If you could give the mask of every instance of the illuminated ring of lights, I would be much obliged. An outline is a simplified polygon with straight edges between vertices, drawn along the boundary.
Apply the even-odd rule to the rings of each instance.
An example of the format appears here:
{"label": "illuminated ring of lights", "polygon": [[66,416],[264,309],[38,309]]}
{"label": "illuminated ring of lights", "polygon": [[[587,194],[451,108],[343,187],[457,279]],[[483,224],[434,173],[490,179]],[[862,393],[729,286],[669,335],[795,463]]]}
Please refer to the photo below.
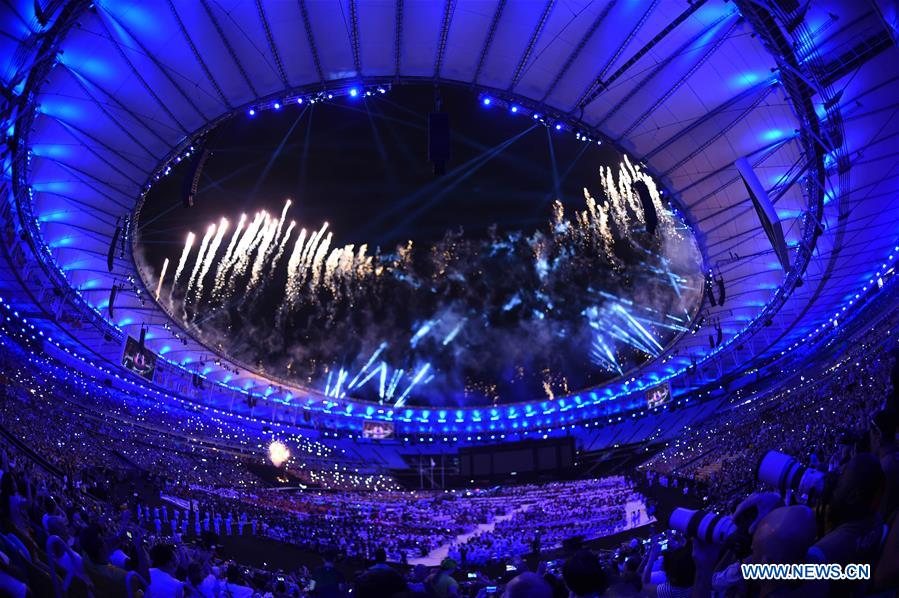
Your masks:
{"label": "illuminated ring of lights", "polygon": [[[634,390],[630,390],[623,394],[626,396],[628,394],[633,394]],[[699,243],[701,250],[704,250],[704,246],[703,243]],[[500,92],[495,92],[497,97],[501,96],[503,94]],[[38,252],[39,257],[43,260],[44,256],[39,253]],[[762,313],[766,313],[767,309],[767,305],[766,308]],[[433,79],[428,79],[429,82],[433,82]],[[14,180],[14,184],[15,184],[19,181],[15,180]],[[741,335],[737,335],[734,339],[739,337]],[[712,355],[713,355],[719,351],[715,351]],[[786,293],[781,293],[782,296]],[[490,89],[491,93],[494,91]],[[652,172],[650,169],[650,174],[652,174]],[[23,202],[20,202],[20,206]],[[696,237],[699,237],[698,233]],[[728,345],[731,342],[729,341]],[[653,363],[655,362],[651,362],[649,363]],[[518,405],[522,405],[524,404],[520,404]],[[408,80],[410,79],[405,79]],[[521,102],[524,103],[526,102]],[[724,348],[723,346],[722,349]]]}

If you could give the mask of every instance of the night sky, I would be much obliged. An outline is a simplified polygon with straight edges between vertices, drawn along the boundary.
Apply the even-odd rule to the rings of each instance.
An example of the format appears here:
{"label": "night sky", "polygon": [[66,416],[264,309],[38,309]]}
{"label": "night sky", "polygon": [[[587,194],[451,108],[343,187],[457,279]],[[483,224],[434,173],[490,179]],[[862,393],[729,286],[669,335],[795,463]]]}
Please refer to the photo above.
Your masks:
{"label": "night sky", "polygon": [[[463,226],[469,235],[482,233],[493,223],[504,229],[531,230],[547,222],[551,201],[557,197],[577,207],[583,207],[583,186],[598,187],[597,167],[620,160],[614,150],[576,140],[573,133],[537,126],[529,116],[515,115],[500,106],[483,107],[475,94],[465,88],[441,87],[443,110],[449,114],[452,133],[451,161],[445,177],[434,177],[427,155],[427,116],[434,106],[433,86],[397,86],[386,94],[352,100],[346,96],[313,106],[288,105],[279,110],[260,110],[254,118],[240,113],[211,134],[206,145],[214,153],[205,165],[196,204],[190,211],[182,207],[181,185],[186,166],[182,165],[151,191],[141,213],[142,237],[150,264],[158,270],[164,257],[177,258],[188,229],[198,231],[217,218],[265,208],[278,213],[287,197],[293,198],[292,216],[305,226],[318,227],[322,221],[330,222],[338,243],[365,243],[390,247],[408,239],[423,241],[441,237],[447,229]],[[523,136],[478,168],[462,166],[522,132]]]}

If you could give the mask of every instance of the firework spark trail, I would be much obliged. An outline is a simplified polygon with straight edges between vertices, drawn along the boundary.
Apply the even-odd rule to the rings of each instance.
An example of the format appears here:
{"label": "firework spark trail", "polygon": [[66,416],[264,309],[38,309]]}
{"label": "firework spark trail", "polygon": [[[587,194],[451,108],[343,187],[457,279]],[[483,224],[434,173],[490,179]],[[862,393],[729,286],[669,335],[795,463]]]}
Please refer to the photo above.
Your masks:
{"label": "firework spark trail", "polygon": [[363,366],[352,380],[348,383],[347,389],[350,390],[354,388],[358,380],[377,359],[387,346],[387,342],[382,342],[376,351],[372,354],[367,362]]}
{"label": "firework spark trail", "polygon": [[619,305],[615,306],[618,310],[633,327],[659,352],[663,351],[663,348],[651,333],[626,310]]}
{"label": "firework spark trail", "polygon": [[422,379],[429,370],[431,366],[430,363],[426,363],[415,375],[409,385],[396,401],[394,407],[401,407],[405,405],[406,398],[412,390]]}
{"label": "firework spark trail", "polygon": [[185,295],[185,304],[193,288],[197,276],[202,266],[206,251],[212,239],[216,232],[216,224],[212,223],[207,228],[207,230],[201,242],[192,272],[188,280],[187,289]]}
{"label": "firework spark trail", "polygon": [[277,221],[273,219],[270,215],[266,213],[263,222],[256,235],[250,244],[246,254],[243,258],[238,266],[243,274],[248,271],[252,272],[256,260],[261,255],[263,256],[268,244],[273,236],[277,225]]}
{"label": "firework spark trail", "polygon": [[259,283],[263,269],[267,260],[271,254],[272,248],[282,221],[271,221],[267,224],[260,240],[251,271],[250,279],[247,286],[248,293],[253,291]]}
{"label": "firework spark trail", "polygon": [[463,317],[453,329],[449,333],[442,342],[442,345],[445,346],[452,342],[462,329],[468,318]]}
{"label": "firework spark trail", "polygon": [[175,274],[170,288],[169,299],[171,301],[172,296],[174,289],[183,270],[190,252],[195,240],[195,235],[193,232],[189,232],[177,266]]}
{"label": "firework spark trail", "polygon": [[663,234],[676,235],[676,222],[672,213],[663,203],[657,186],[653,178],[643,171],[640,171],[640,180],[646,185],[658,219],[660,228],[663,230]]}
{"label": "firework spark trail", "polygon": [[234,291],[238,278],[245,274],[247,267],[254,252],[260,242],[268,227],[271,219],[267,212],[262,211],[254,220],[235,251],[235,257],[230,276],[227,282],[226,296],[230,296]]}
{"label": "firework spark trail", "polygon": [[308,242],[302,245],[298,258],[298,265],[297,276],[301,275],[304,266],[306,262],[306,257],[312,247],[314,247],[318,241],[319,237],[323,235],[323,230],[326,228],[324,224],[321,230],[313,232],[309,237]]}
{"label": "firework spark trail", "polygon": [[333,396],[337,398],[341,398],[346,394],[341,392],[342,390],[342,386],[349,372],[342,368],[339,371],[338,378],[334,389],[333,390]]}
{"label": "firework spark trail", "polygon": [[325,386],[324,392],[325,396],[330,396],[330,392],[332,375],[332,371],[329,370],[328,373]]}
{"label": "firework spark trail", "polygon": [[292,204],[292,200],[287,199],[282,209],[281,215],[278,221],[277,229],[275,234],[275,238],[279,239],[282,231],[283,225],[286,220],[286,214]]}
{"label": "firework spark trail", "polygon": [[195,300],[197,302],[201,301],[203,292],[205,278],[211,268],[213,261],[225,234],[230,224],[227,218],[222,218],[218,225],[218,229],[207,251],[204,259],[204,263],[196,281]]}
{"label": "firework spark trail", "polygon": [[[657,214],[663,237],[674,232],[674,218],[662,202],[658,189],[650,176],[642,170],[639,164],[633,164],[626,155],[617,170],[617,179],[612,167],[600,167],[601,185],[606,199],[604,203],[597,202],[585,187],[584,192],[586,209],[575,214],[572,221],[566,220],[564,206],[559,202],[554,202],[551,231],[558,244],[573,242],[582,248],[601,249],[612,267],[618,269],[623,268],[623,264],[614,252],[615,237],[610,226],[613,220],[622,240],[632,244],[631,231],[632,220],[645,225],[646,215],[640,196],[634,189],[635,182],[644,182]],[[546,249],[538,244],[533,247],[538,263],[546,254]]]}
{"label": "firework spark trail", "polygon": [[363,386],[376,375],[380,372],[380,389],[379,396],[384,397],[384,389],[387,367],[386,363],[382,361],[379,366],[371,370],[362,380],[348,388],[348,390],[354,388]]}
{"label": "firework spark trail", "polygon": [[345,277],[352,274],[355,270],[354,268],[355,256],[354,252],[355,245],[351,244],[341,248],[337,262],[336,272],[342,277]]}
{"label": "firework spark trail", "polygon": [[426,336],[436,322],[433,320],[428,320],[422,325],[410,339],[410,344],[413,348],[417,345],[420,340]]}
{"label": "firework spark trail", "polygon": [[286,290],[285,309],[291,308],[299,301],[301,288],[306,279],[311,261],[317,246],[328,226],[326,221],[322,226],[320,230],[312,234],[307,242],[303,243],[304,239],[302,236],[297,242],[294,253],[301,249],[299,256],[294,267],[289,267],[289,276],[288,287]]}
{"label": "firework spark trail", "polygon": [[[630,190],[635,182],[643,182],[646,186],[661,228],[668,234],[674,233],[675,222],[672,214],[668,208],[664,206],[657,185],[651,176],[643,170],[639,164],[633,164],[626,154],[620,167],[622,173],[627,172],[631,178]],[[645,216],[639,196],[635,193],[631,193],[634,197],[632,207],[641,223],[645,223]]]}
{"label": "firework spark trail", "polygon": [[255,240],[260,229],[263,225],[268,214],[264,210],[257,213],[252,221],[237,244],[229,262],[226,267],[226,272],[236,267],[240,261],[246,258],[252,244]]}
{"label": "firework spark trail", "polygon": [[340,280],[354,277],[358,279],[372,272],[371,266],[372,260],[370,256],[365,255],[368,246],[362,245],[356,253],[354,243],[332,250],[324,264],[324,271],[322,284],[336,294],[339,290],[337,284]]}
{"label": "firework spark trail", "polygon": [[335,279],[342,260],[344,252],[344,248],[337,248],[329,254],[324,263],[323,282],[324,285],[334,290]]}
{"label": "firework spark trail", "polygon": [[223,256],[219,261],[215,277],[215,280],[212,292],[213,297],[217,297],[225,281],[225,275],[233,255],[236,246],[246,223],[247,218],[246,214],[242,214],[240,219]]}
{"label": "firework spark trail", "polygon": [[[292,200],[287,199],[284,205],[276,226],[274,227],[272,237],[264,239],[252,271],[252,275],[249,288],[254,289],[259,282],[263,267],[267,264],[270,271],[276,267],[277,262],[272,260],[273,254],[279,250],[282,246],[282,239],[281,234],[286,218],[287,213],[292,204]],[[289,230],[284,240],[290,235]]]}
{"label": "firework spark trail", "polygon": [[550,401],[555,399],[555,395],[549,382],[544,380],[542,383],[544,391],[547,397]]}
{"label": "firework spark trail", "polygon": [[231,279],[228,276],[242,250],[242,246],[254,223],[252,222],[241,231],[239,226],[235,232],[231,241],[225,255],[219,263],[216,274],[212,295],[215,298],[224,300],[222,294]]}
{"label": "firework spark trail", "polygon": [[618,268],[623,267],[621,260],[614,254],[614,237],[609,225],[609,210],[608,205],[598,205],[587,189],[584,187],[584,194],[587,205],[587,211],[590,216],[591,231],[599,237],[599,242],[602,246],[605,256],[612,266]]}
{"label": "firework spark trail", "polygon": [[394,373],[390,381],[385,393],[382,398],[387,400],[391,400],[395,392],[397,386],[404,373],[404,369],[399,369],[394,371]]}
{"label": "firework spark trail", "polygon": [[165,258],[156,290],[155,294],[155,298],[158,302],[163,282],[166,275],[169,264],[169,259]]}
{"label": "firework spark trail", "polygon": [[387,371],[387,367],[386,363],[382,361],[380,370],[379,391],[379,396],[382,400],[385,395],[385,390]]}
{"label": "firework spark trail", "polygon": [[295,288],[297,285],[296,281],[298,277],[302,254],[306,243],[307,231],[304,227],[300,233],[295,243],[287,265],[287,272],[288,276],[285,288],[284,300],[279,308],[279,315],[283,314],[288,305],[292,305]]}
{"label": "firework spark trail", "polygon": [[300,285],[304,281],[311,265],[317,252],[317,249],[323,238],[328,227],[328,223],[326,221],[322,226],[320,230],[316,232],[310,240],[301,257],[301,262],[299,276]]}
{"label": "firework spark trail", "polygon": [[610,349],[602,336],[598,335],[593,339],[593,349],[591,355],[596,363],[610,370],[614,370],[622,375],[623,371],[619,364],[617,359]]}
{"label": "firework spark trail", "polygon": [[272,272],[276,269],[285,251],[286,246],[292,232],[296,225],[296,221],[291,221],[286,231],[279,244],[276,252],[271,262],[270,269]]}
{"label": "firework spark trail", "polygon": [[247,214],[241,214],[238,225],[234,231],[221,261],[222,263],[226,263],[231,258],[238,241],[246,223],[247,218]]}
{"label": "firework spark trail", "polygon": [[322,272],[323,260],[329,249],[332,238],[332,233],[328,232],[324,240],[319,246],[312,260],[310,267],[311,270],[309,287],[314,290],[318,287]]}
{"label": "firework spark trail", "polygon": [[627,213],[626,207],[620,195],[611,167],[606,167],[601,169],[601,174],[602,186],[609,203],[610,212],[623,238],[630,237],[630,232],[629,219]]}
{"label": "firework spark trail", "polygon": [[639,180],[639,172],[631,163],[625,154],[624,159],[619,168],[619,194],[624,198],[624,202],[628,205],[639,223],[645,225],[645,215],[641,200],[638,194],[634,192],[633,184]]}
{"label": "firework spark trail", "polygon": [[356,274],[361,276],[362,275],[370,274],[374,273],[373,266],[374,259],[370,256],[367,255],[368,244],[362,244],[360,246],[354,263]]}

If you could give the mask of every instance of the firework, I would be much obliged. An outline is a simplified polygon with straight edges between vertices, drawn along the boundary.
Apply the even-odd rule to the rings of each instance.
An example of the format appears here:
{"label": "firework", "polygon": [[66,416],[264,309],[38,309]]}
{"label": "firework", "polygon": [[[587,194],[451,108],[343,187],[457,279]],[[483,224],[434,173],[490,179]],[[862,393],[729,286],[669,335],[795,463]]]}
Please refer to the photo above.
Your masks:
{"label": "firework", "polygon": [[269,459],[275,467],[279,467],[290,459],[291,455],[289,448],[281,442],[276,440],[270,443],[268,450]]}
{"label": "firework", "polygon": [[189,232],[177,266],[170,290],[169,300],[171,300],[174,289],[184,268],[192,247],[195,240],[195,236],[193,232]]}
{"label": "firework", "polygon": [[158,301],[163,283],[169,264],[169,259],[165,258],[159,279],[156,290],[155,295],[156,300]]}
{"label": "firework", "polygon": [[198,301],[202,298],[203,290],[203,283],[205,278],[211,267],[217,251],[229,226],[229,222],[226,218],[222,218],[219,223],[216,233],[206,253],[203,265],[198,276],[196,283],[195,295]]}
{"label": "firework", "polygon": [[279,244],[276,252],[272,260],[270,269],[272,270],[276,269],[282,257],[291,234],[296,225],[296,221],[291,221],[284,235]]}
{"label": "firework", "polygon": [[236,248],[230,266],[231,276],[227,278],[225,295],[230,297],[233,293],[238,279],[244,275],[251,258],[256,248],[261,241],[270,220],[269,214],[264,210],[259,212],[248,227]]}
{"label": "firework", "polygon": [[[244,213],[232,231],[226,218],[208,226],[195,254],[191,253],[197,237],[190,232],[182,250],[169,295],[179,286],[185,320],[195,325],[200,303],[207,299],[228,307],[228,318],[243,316],[261,293],[272,293],[278,305],[273,323],[273,333],[286,338],[290,316],[313,313],[330,323],[344,317],[346,308],[356,309],[372,296],[363,294],[403,286],[433,290],[444,278],[466,285],[474,274],[467,258],[478,260],[478,251],[501,256],[530,254],[528,264],[541,286],[536,296],[524,288],[506,296],[497,308],[552,325],[560,306],[553,306],[552,288],[566,281],[574,264],[599,261],[622,273],[626,264],[619,256],[644,251],[651,262],[653,250],[671,235],[680,236],[671,212],[664,206],[655,183],[638,165],[625,156],[618,166],[598,169],[602,194],[595,197],[584,188],[584,208],[567,214],[562,202],[554,201],[548,228],[528,236],[511,234],[494,235],[484,247],[450,234],[429,253],[433,268],[430,278],[422,276],[411,240],[382,255],[379,248],[372,256],[366,244],[341,244],[327,223],[303,227],[289,217],[293,202],[287,199],[277,217],[261,209],[250,218]],[[325,395],[339,399],[369,384],[382,402],[402,407],[420,387],[429,384],[436,374],[426,351],[459,352],[462,348],[447,348],[465,328],[473,339],[483,323],[477,314],[434,311],[418,315],[418,323],[393,347],[406,349],[401,363],[391,364],[385,356],[388,342],[369,346],[367,353],[352,353],[340,367],[327,359],[310,360],[308,381],[326,379],[323,387]],[[620,375],[625,367],[618,351],[625,346],[648,355],[659,355],[663,349],[656,331],[681,329],[664,309],[644,312],[623,298],[592,291],[597,303],[583,311],[581,324],[589,333],[585,355],[600,368]],[[680,301],[681,290],[690,288],[691,281],[679,276],[663,255],[661,265],[643,264],[649,272],[671,283]],[[647,246],[645,207],[634,185],[644,183],[658,217],[657,240]],[[546,395],[551,397],[568,382],[554,378],[544,378]],[[169,264],[166,258],[157,287],[158,298]],[[212,275],[211,289],[205,289],[206,277]]]}
{"label": "firework", "polygon": [[198,274],[201,269],[204,262],[206,251],[212,239],[216,232],[216,224],[213,223],[208,226],[206,233],[202,239],[194,265],[194,267],[188,280],[186,295],[184,296],[189,297],[194,286]]}
{"label": "firework", "polygon": [[246,223],[247,218],[246,214],[242,214],[238,224],[232,236],[224,255],[220,261],[216,272],[215,281],[212,292],[213,296],[218,296],[226,280],[225,276],[229,265],[230,265],[235,248]]}
{"label": "firework", "polygon": [[417,372],[410,383],[394,404],[395,408],[401,407],[405,404],[406,398],[412,390],[424,377],[430,369],[431,367],[430,363],[425,363]]}

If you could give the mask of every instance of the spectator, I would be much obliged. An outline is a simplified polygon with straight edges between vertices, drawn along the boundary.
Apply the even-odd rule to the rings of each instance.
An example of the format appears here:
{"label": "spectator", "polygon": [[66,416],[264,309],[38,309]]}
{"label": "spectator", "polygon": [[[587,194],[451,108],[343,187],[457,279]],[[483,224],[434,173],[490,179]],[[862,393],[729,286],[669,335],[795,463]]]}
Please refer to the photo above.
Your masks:
{"label": "spectator", "polygon": [[383,547],[378,547],[375,552],[374,564],[370,568],[370,570],[393,570],[387,563],[387,556],[386,552]]}
{"label": "spectator", "polygon": [[187,580],[184,586],[184,592],[185,598],[217,598],[220,594],[220,589],[218,581],[215,575],[211,572],[205,572],[206,567],[198,561],[193,561],[188,565],[187,574]]}
{"label": "spectator", "polygon": [[666,581],[656,586],[656,594],[658,598],[687,598],[692,595],[696,569],[690,547],[685,546],[676,548],[671,548],[663,552],[663,563],[662,567],[665,574]]}
{"label": "spectator", "polygon": [[[856,455],[845,467],[837,482],[827,503],[825,525],[828,532],[810,548],[808,555],[812,562],[846,565],[852,563],[861,563],[875,566],[878,560],[881,544],[886,534],[886,529],[878,511],[884,488],[884,475],[878,459],[869,452]],[[840,592],[857,593],[866,585],[863,581],[851,585],[846,582],[840,582]]]}
{"label": "spectator", "polygon": [[338,598],[345,595],[345,585],[344,576],[335,568],[336,552],[332,549],[327,549],[323,556],[323,565],[313,572],[311,578],[312,582],[311,585],[313,596],[321,598]]}
{"label": "spectator", "polygon": [[[82,530],[79,541],[81,548],[84,567],[99,595],[112,597],[121,596],[126,596],[126,588],[125,583],[128,572],[123,569],[109,563],[110,545],[112,540],[104,537],[102,528],[96,524],[91,524]],[[149,570],[146,554],[139,540],[132,548],[138,556],[137,563],[137,571],[145,580],[149,580]]]}
{"label": "spectator", "polygon": [[876,413],[872,421],[871,432],[871,445],[872,451],[879,459],[885,478],[885,487],[880,509],[880,514],[884,520],[889,520],[891,516],[899,507],[899,449],[896,442],[897,420],[897,412],[891,409],[885,409]]}
{"label": "spectator", "polygon": [[170,544],[158,544],[150,550],[150,558],[151,562],[149,586],[145,594],[146,598],[183,598],[183,583],[174,577],[177,567],[175,548]]}
{"label": "spectator", "polygon": [[562,577],[572,596],[579,598],[593,598],[601,595],[605,590],[607,586],[606,576],[598,559],[592,552],[585,550],[580,550],[566,560],[562,569]]}
{"label": "spectator", "polygon": [[459,584],[452,576],[459,564],[453,559],[448,557],[442,560],[439,570],[431,577],[428,584],[433,594],[438,598],[447,598],[454,597],[459,595]]}
{"label": "spectator", "polygon": [[254,590],[246,585],[246,582],[239,568],[236,564],[230,564],[226,571],[226,580],[222,587],[222,594],[230,598],[249,598],[254,595]]}
{"label": "spectator", "polygon": [[[758,524],[753,535],[752,554],[748,561],[760,564],[797,564],[805,562],[807,552],[815,538],[815,524],[813,512],[806,506],[797,505],[777,508],[769,512]],[[759,593],[763,596],[801,596],[809,592],[810,588],[794,581],[772,581],[759,582]]]}
{"label": "spectator", "polygon": [[371,567],[362,574],[355,584],[355,597],[360,598],[391,598],[402,594],[408,591],[408,586],[401,574],[389,567],[385,566],[380,568]]}
{"label": "spectator", "polygon": [[509,581],[503,594],[503,598],[553,598],[552,587],[540,576],[532,572],[525,572],[518,575]]}

